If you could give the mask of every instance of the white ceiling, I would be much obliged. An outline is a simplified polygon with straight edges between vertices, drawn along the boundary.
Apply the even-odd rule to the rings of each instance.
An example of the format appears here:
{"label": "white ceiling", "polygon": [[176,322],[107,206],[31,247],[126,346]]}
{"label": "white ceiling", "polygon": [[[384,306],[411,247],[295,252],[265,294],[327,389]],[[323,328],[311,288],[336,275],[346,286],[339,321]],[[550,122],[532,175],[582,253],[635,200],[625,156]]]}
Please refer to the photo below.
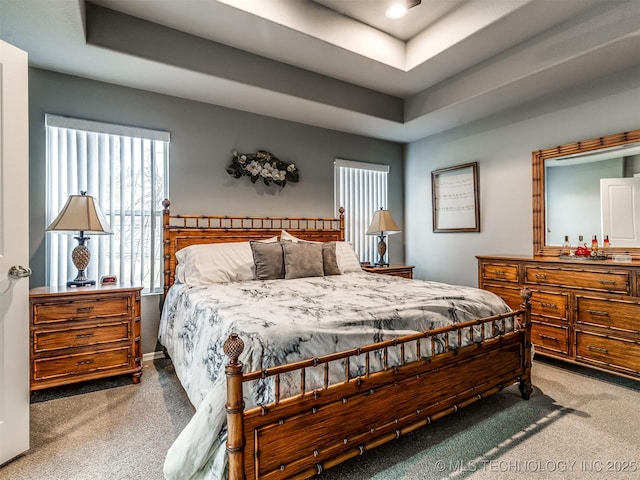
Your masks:
{"label": "white ceiling", "polygon": [[402,20],[393,22],[383,16],[390,0],[93,0],[94,4],[158,24],[154,26],[99,8],[86,8],[83,0],[0,0],[0,38],[26,50],[33,66],[337,130],[402,142],[409,142],[640,65],[640,0],[424,0]]}

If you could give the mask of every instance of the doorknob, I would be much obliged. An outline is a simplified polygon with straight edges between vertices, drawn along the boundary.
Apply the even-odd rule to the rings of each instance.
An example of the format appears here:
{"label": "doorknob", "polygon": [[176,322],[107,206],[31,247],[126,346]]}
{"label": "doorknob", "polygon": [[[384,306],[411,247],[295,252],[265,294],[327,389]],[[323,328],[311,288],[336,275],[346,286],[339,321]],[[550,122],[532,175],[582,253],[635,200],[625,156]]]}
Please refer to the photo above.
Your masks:
{"label": "doorknob", "polygon": [[22,266],[12,266],[9,270],[8,275],[10,278],[15,279],[25,278],[29,277],[32,273],[31,269],[27,267],[28,268],[26,268]]}

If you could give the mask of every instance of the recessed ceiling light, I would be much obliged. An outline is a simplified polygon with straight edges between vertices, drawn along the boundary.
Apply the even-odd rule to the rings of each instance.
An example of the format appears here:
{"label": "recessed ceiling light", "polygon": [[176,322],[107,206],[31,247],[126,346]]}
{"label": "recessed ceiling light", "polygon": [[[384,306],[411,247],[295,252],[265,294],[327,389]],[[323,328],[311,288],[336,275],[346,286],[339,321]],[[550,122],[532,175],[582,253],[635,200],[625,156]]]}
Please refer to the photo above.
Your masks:
{"label": "recessed ceiling light", "polygon": [[386,16],[389,18],[395,19],[403,17],[407,12],[407,8],[404,5],[400,4],[395,4],[391,6],[386,10]]}

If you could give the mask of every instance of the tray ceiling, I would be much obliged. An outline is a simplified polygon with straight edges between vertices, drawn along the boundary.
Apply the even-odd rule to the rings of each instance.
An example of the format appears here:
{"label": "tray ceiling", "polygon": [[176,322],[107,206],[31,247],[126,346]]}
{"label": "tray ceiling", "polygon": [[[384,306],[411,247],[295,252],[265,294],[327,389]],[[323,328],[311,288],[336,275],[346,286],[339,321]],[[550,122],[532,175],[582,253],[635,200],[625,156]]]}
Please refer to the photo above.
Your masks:
{"label": "tray ceiling", "polygon": [[424,0],[401,20],[392,21],[383,16],[390,0],[97,0],[90,4],[81,0],[0,0],[0,38],[26,50],[33,66],[337,130],[401,142],[409,142],[627,70],[640,68],[640,2],[615,0],[604,2],[593,0]]}

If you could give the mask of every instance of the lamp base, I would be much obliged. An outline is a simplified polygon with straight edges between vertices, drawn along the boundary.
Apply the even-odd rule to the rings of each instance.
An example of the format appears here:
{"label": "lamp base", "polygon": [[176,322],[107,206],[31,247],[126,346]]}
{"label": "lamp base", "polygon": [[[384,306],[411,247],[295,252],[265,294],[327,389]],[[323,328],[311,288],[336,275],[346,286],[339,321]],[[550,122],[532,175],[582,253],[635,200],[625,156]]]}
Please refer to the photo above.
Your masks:
{"label": "lamp base", "polygon": [[77,276],[74,280],[67,282],[67,286],[69,287],[73,286],[78,287],[90,285],[95,285],[95,280],[89,280],[85,274],[85,270],[90,260],[91,256],[90,251],[84,243],[90,238],[85,236],[83,232],[80,232],[80,237],[74,237],[78,240],[79,245],[75,247],[71,254],[74,265],[78,270]]}
{"label": "lamp base", "polygon": [[74,280],[67,282],[67,287],[80,287],[90,285],[95,285],[97,281],[88,279],[85,275],[84,270],[78,270],[78,274]]}
{"label": "lamp base", "polygon": [[390,265],[388,263],[384,261],[384,258],[387,248],[384,238],[384,234],[380,234],[378,238],[379,238],[379,241],[377,246],[378,256],[379,254],[379,259],[375,266],[386,266]]}

